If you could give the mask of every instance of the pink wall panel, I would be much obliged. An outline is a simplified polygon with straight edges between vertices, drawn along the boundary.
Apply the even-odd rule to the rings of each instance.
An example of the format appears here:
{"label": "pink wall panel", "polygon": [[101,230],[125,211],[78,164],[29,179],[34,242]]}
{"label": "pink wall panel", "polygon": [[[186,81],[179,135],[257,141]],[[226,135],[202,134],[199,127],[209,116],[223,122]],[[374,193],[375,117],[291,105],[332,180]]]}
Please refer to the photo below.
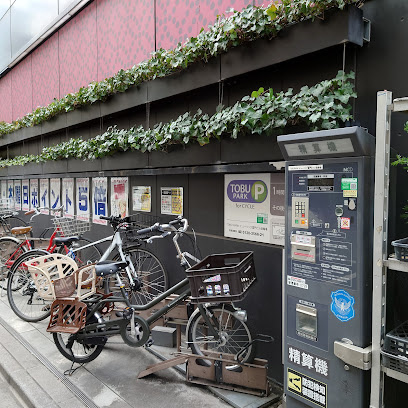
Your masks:
{"label": "pink wall panel", "polygon": [[33,94],[33,107],[34,109],[39,106],[45,106],[51,102],[55,98],[59,98],[59,74],[58,51],[58,33],[56,33],[32,53],[32,59]]}
{"label": "pink wall panel", "polygon": [[218,14],[224,14],[227,9],[233,8],[236,10],[240,10],[250,4],[253,4],[253,0],[160,0],[156,0],[156,24],[157,48],[172,48],[179,42],[183,42],[189,37],[197,35],[202,27],[207,28],[207,26],[214,23]]}
{"label": "pink wall panel", "polygon": [[12,120],[12,104],[11,81],[11,74],[9,74],[0,79],[0,121],[11,122]]}
{"label": "pink wall panel", "polygon": [[97,49],[96,8],[96,2],[93,2],[78,15],[59,30],[59,58],[60,80],[60,97],[72,92],[76,92],[81,86],[86,86],[91,82],[97,80]]}
{"label": "pink wall panel", "polygon": [[102,80],[116,73],[121,69],[127,69],[144,60],[149,58],[150,54],[154,49],[154,0],[123,0],[119,1],[103,0],[97,0],[97,7],[98,58],[98,80]]}
{"label": "pink wall panel", "polygon": [[12,116],[14,121],[19,118],[32,111],[33,106],[32,105],[32,56],[30,55],[11,70],[12,92]]}

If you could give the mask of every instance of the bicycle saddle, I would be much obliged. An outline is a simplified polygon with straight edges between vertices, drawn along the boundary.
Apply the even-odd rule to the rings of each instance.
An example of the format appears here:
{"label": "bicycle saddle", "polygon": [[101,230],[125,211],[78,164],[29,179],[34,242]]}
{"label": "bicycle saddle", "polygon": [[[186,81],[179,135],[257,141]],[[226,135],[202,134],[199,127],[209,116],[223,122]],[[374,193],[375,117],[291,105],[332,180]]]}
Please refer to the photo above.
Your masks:
{"label": "bicycle saddle", "polygon": [[72,237],[62,237],[54,238],[54,240],[53,241],[56,246],[70,245],[71,243],[79,240],[79,238],[78,236],[74,236]]}
{"label": "bicycle saddle", "polygon": [[11,229],[11,233],[15,235],[20,235],[28,233],[32,230],[32,226],[24,226],[22,227],[15,227]]}
{"label": "bicycle saddle", "polygon": [[107,261],[101,261],[95,265],[95,271],[97,276],[104,276],[108,275],[115,274],[119,271],[127,267],[127,262],[119,261],[121,262]]}

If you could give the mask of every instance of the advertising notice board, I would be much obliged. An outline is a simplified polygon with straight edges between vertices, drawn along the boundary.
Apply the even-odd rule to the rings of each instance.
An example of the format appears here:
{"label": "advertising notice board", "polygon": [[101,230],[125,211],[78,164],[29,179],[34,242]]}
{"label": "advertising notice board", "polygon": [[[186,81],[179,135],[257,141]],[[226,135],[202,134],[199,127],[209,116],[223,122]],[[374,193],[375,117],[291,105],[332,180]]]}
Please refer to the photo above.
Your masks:
{"label": "advertising notice board", "polygon": [[285,223],[284,217],[285,179],[283,173],[257,173],[253,174],[225,174],[224,206],[224,236],[252,241],[269,243],[283,246],[285,233],[284,227]]}

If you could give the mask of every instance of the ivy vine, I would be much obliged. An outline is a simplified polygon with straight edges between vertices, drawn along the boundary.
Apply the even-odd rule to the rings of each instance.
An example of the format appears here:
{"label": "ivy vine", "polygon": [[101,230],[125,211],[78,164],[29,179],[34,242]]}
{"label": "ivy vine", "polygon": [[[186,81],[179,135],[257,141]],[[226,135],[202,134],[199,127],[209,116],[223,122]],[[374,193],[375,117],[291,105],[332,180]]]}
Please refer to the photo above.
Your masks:
{"label": "ivy vine", "polygon": [[209,27],[206,32],[203,28],[197,37],[188,38],[184,44],[180,43],[172,50],[160,49],[153,53],[151,58],[127,70],[120,70],[116,75],[99,82],[93,82],[87,86],[80,88],[78,92],[68,94],[60,99],[56,99],[47,106],[37,108],[32,112],[10,123],[0,122],[0,136],[17,130],[21,128],[34,126],[49,120],[61,113],[68,112],[83,106],[89,105],[99,101],[104,101],[113,94],[125,91],[131,87],[156,78],[163,77],[185,69],[192,64],[198,61],[206,62],[211,58],[241,44],[261,38],[273,39],[285,27],[309,18],[321,17],[325,11],[331,8],[338,8],[342,9],[348,4],[354,4],[361,5],[365,0],[282,0],[279,4],[272,3],[262,7],[250,6],[239,12],[232,10],[230,16],[218,16],[214,25]]}
{"label": "ivy vine", "polygon": [[49,147],[45,147],[39,155],[26,155],[0,161],[0,167],[24,165],[30,162],[39,163],[48,161],[73,158],[85,160],[95,160],[119,152],[134,150],[143,152],[150,151],[164,151],[171,145],[187,145],[191,143],[208,144],[212,139],[220,140],[223,136],[235,139],[240,135],[272,134],[277,129],[283,129],[288,126],[303,125],[312,130],[334,128],[352,119],[350,99],[358,97],[354,91],[354,72],[347,74],[340,70],[336,77],[330,80],[325,80],[311,87],[303,86],[298,93],[294,94],[292,89],[276,93],[272,89],[266,90],[262,88],[245,97],[230,107],[219,107],[214,115],[208,115],[199,110],[194,114],[187,112],[170,122],[156,124],[152,129],[145,129],[141,126],[136,126],[129,129],[118,129],[115,125],[102,134],[88,140],[74,139]]}

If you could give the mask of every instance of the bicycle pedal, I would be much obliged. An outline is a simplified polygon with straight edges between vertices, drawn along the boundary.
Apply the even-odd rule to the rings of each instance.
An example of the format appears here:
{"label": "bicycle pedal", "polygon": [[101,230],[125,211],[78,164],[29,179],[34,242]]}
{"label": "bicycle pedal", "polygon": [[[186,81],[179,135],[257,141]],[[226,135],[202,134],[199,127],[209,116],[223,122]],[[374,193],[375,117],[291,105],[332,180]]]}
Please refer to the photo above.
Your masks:
{"label": "bicycle pedal", "polygon": [[147,348],[151,347],[154,343],[153,338],[152,340],[151,338],[147,340],[145,344],[146,349]]}

